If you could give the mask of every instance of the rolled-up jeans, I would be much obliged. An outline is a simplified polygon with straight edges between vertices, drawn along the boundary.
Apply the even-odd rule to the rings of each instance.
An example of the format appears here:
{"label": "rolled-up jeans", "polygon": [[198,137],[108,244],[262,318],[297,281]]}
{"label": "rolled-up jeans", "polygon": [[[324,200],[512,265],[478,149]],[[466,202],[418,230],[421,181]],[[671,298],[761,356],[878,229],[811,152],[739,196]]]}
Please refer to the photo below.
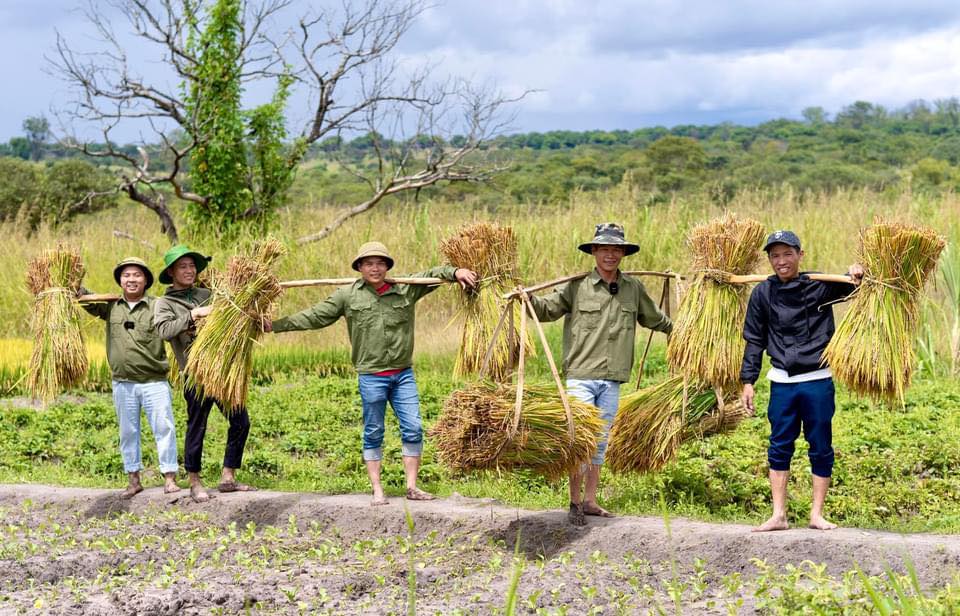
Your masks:
{"label": "rolled-up jeans", "polygon": [[382,446],[385,429],[385,413],[387,401],[391,405],[399,424],[403,456],[419,457],[422,453],[423,434],[419,406],[419,397],[412,368],[408,368],[398,373],[387,376],[379,376],[372,374],[360,374],[358,380],[363,412],[364,431],[363,436],[363,460],[368,461],[377,461],[382,459]]}
{"label": "rolled-up jeans", "polygon": [[604,423],[602,434],[598,442],[597,451],[590,462],[595,465],[603,465],[605,458],[609,430],[616,416],[619,405],[619,394],[620,382],[607,380],[566,379],[567,392],[579,401],[596,406],[600,411],[600,416]]}
{"label": "rolled-up jeans", "polygon": [[176,472],[178,468],[176,435],[172,404],[172,395],[170,385],[165,381],[157,381],[142,383],[113,380],[112,384],[113,398],[118,420],[120,435],[120,449],[125,472],[129,473],[142,471],[141,440],[141,407],[145,413],[157,446],[160,469],[162,473]]}

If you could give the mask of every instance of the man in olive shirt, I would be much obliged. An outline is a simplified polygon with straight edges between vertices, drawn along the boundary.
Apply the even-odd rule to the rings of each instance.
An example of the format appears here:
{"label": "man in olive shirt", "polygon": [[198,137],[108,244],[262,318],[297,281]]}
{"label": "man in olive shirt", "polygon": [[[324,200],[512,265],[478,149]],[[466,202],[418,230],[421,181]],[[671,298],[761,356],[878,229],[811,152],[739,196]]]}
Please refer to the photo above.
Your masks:
{"label": "man in olive shirt", "polygon": [[143,490],[139,476],[142,469],[140,411],[142,406],[157,444],[160,469],[165,479],[164,493],[171,493],[181,490],[174,480],[178,469],[176,437],[171,390],[167,381],[168,365],[163,342],[154,328],[153,319],[154,298],[144,293],[153,285],[153,275],[143,260],[131,257],[121,261],[114,269],[114,279],[122,290],[122,297],[114,301],[87,304],[83,306],[86,311],[106,322],[106,342],[108,363],[111,369],[113,398],[120,430],[120,452],[129,482],[121,497],[127,500]]}
{"label": "man in olive shirt", "polygon": [[[154,322],[161,338],[170,342],[181,374],[185,371],[189,350],[196,336],[196,320],[210,313],[210,290],[196,286],[197,275],[207,267],[211,258],[190,250],[185,245],[171,247],[164,256],[164,268],[159,277],[160,282],[170,285],[163,296],[156,301]],[[201,480],[203,446],[209,413],[215,403],[225,415],[229,425],[218,491],[223,492],[252,491],[257,488],[237,482],[235,472],[241,465],[244,448],[250,429],[249,415],[245,407],[231,409],[219,400],[201,395],[191,387],[185,386],[183,393],[187,408],[187,424],[184,449],[184,467],[188,474],[191,497],[197,502],[206,502],[210,498]]]}
{"label": "man in olive shirt", "polygon": [[[386,282],[386,272],[395,265],[384,244],[370,241],[361,247],[351,266],[363,276],[350,286],[340,288],[324,301],[299,313],[264,324],[264,331],[280,332],[325,328],[345,316],[352,349],[352,360],[359,375],[359,392],[362,400],[364,429],[362,454],[373,489],[372,505],[382,505],[387,503],[380,479],[386,403],[390,402],[400,426],[403,461],[406,480],[406,498],[412,500],[430,500],[434,497],[416,486],[423,436],[418,394],[412,366],[414,343],[415,303],[437,287],[422,285],[391,284]],[[477,275],[468,269],[440,266],[415,275],[419,277],[438,277],[474,288]]]}
{"label": "man in olive shirt", "polygon": [[585,524],[584,515],[611,517],[610,513],[599,506],[596,499],[600,470],[605,458],[608,432],[619,406],[619,385],[629,380],[634,358],[634,342],[637,323],[653,330],[670,334],[673,325],[648,295],[640,281],[621,274],[619,267],[622,257],[638,252],[639,246],[625,241],[623,227],[614,223],[597,224],[594,239],[579,246],[580,250],[594,256],[596,267],[586,277],[564,284],[545,297],[529,297],[540,321],[553,321],[565,316],[563,338],[563,369],[569,393],[577,399],[599,408],[605,424],[603,435],[590,465],[570,476],[570,521],[577,525]]}

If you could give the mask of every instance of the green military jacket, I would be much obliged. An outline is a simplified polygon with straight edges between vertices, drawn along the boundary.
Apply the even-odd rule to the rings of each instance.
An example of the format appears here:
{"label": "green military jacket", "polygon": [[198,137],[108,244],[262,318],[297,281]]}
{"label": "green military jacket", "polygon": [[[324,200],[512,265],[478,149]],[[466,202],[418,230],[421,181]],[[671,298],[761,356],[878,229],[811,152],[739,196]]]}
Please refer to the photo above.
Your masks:
{"label": "green military jacket", "polygon": [[158,335],[154,326],[153,318],[155,298],[145,295],[131,308],[124,299],[103,303],[92,303],[83,305],[84,310],[106,322],[106,342],[107,356],[113,380],[137,383],[142,383],[166,380],[169,368],[162,339]]}
{"label": "green military jacket", "polygon": [[188,289],[176,290],[169,286],[164,295],[156,300],[154,306],[154,324],[161,338],[168,341],[172,348],[181,372],[185,369],[187,353],[196,336],[196,327],[191,315],[191,309],[205,305],[210,301],[211,293],[209,289],[194,287]]}
{"label": "green military jacket", "polygon": [[563,336],[563,370],[566,378],[597,380],[601,379],[622,382],[629,380],[634,358],[636,324],[669,334],[672,330],[672,322],[657,306],[637,279],[618,273],[618,293],[612,296],[608,286],[594,269],[587,277],[564,284],[545,297],[530,296],[531,302],[540,321],[553,321],[565,316]]}
{"label": "green military jacket", "polygon": [[[365,374],[411,367],[414,347],[415,303],[437,287],[397,284],[381,295],[360,279],[349,286],[340,288],[324,301],[298,313],[278,319],[272,323],[274,333],[325,328],[337,321],[341,316],[345,317],[352,348],[352,360],[357,372]],[[441,266],[413,275],[415,277],[438,277],[448,280],[455,280],[455,267]]]}

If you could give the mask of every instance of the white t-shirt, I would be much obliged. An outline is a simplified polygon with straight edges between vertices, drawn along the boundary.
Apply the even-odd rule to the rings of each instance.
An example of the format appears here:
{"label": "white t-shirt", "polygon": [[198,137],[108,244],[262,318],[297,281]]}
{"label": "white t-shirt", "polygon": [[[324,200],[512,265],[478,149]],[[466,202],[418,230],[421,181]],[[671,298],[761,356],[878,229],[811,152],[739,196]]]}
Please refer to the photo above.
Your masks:
{"label": "white t-shirt", "polygon": [[785,370],[775,367],[771,367],[766,376],[771,382],[788,384],[799,383],[832,378],[832,373],[829,367],[790,376]]}

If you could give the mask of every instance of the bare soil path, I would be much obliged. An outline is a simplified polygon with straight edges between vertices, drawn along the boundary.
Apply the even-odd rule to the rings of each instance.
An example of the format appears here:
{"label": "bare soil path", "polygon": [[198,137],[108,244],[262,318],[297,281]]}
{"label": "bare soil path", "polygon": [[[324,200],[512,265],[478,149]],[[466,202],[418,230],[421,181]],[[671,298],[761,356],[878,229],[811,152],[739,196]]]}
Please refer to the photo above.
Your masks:
{"label": "bare soil path", "polygon": [[[924,585],[937,586],[950,581],[960,568],[960,535],[904,535],[861,529],[812,530],[801,529],[759,534],[742,525],[706,523],[680,519],[648,517],[589,518],[586,528],[569,526],[564,511],[526,511],[483,500],[454,497],[427,502],[407,502],[395,496],[387,506],[370,507],[368,495],[324,495],[270,492],[219,494],[207,504],[192,503],[186,490],[171,496],[154,487],[129,500],[120,500],[117,490],[65,488],[36,485],[2,485],[0,489],[0,613],[16,613],[41,606],[60,613],[94,614],[233,613],[253,604],[256,613],[405,613],[412,552],[418,613],[489,613],[502,604],[512,569],[512,552],[517,538],[528,561],[519,588],[528,612],[554,613],[554,606],[569,605],[572,613],[585,613],[590,606],[626,606],[640,609],[658,601],[655,593],[643,600],[637,587],[666,576],[674,565],[684,576],[691,573],[698,558],[711,580],[739,573],[748,578],[758,571],[751,558],[779,567],[808,560],[825,564],[828,574],[841,576],[858,565],[868,573],[881,574],[886,563],[901,571],[907,554]],[[719,595],[712,604],[700,596],[684,612],[727,613]],[[411,542],[404,507],[406,503],[415,525]]]}

